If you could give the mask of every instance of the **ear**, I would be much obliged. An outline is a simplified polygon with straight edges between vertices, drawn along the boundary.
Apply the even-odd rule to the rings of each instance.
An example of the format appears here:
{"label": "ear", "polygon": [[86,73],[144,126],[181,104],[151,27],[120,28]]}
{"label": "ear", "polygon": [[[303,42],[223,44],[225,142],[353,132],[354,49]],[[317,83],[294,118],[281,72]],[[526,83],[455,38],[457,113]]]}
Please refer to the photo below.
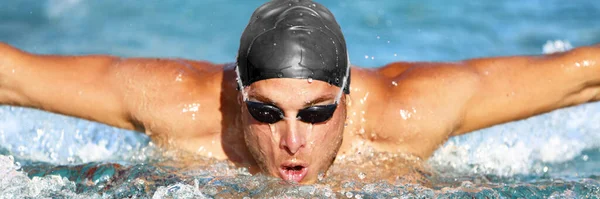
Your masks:
{"label": "ear", "polygon": [[352,101],[350,95],[351,94],[344,94],[342,97],[341,101],[346,103],[343,103],[347,106],[351,106],[352,105]]}
{"label": "ear", "polygon": [[244,99],[242,98],[244,98],[242,92],[237,92],[237,98],[236,96],[238,103],[238,104],[242,105],[244,103]]}

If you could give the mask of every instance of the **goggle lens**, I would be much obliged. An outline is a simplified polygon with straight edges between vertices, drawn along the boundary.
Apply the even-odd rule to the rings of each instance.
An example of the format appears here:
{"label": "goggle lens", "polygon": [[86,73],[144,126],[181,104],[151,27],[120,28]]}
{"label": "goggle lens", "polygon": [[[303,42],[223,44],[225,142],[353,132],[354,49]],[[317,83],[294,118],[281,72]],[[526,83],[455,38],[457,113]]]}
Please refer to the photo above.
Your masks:
{"label": "goggle lens", "polygon": [[[272,124],[277,122],[283,119],[284,115],[283,111],[279,108],[273,105],[257,102],[250,101],[246,101],[247,107],[250,114],[253,118],[260,122]],[[337,102],[336,104],[324,105],[313,106],[309,107],[299,110],[297,115],[297,119],[307,123],[311,123],[311,124],[324,122],[330,119],[333,115],[337,107]]]}

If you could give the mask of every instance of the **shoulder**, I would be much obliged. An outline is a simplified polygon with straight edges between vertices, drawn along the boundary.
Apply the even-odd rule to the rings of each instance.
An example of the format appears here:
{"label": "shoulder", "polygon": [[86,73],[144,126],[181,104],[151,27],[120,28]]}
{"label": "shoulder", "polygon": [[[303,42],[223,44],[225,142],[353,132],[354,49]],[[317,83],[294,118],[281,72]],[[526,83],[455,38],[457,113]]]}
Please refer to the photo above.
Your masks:
{"label": "shoulder", "polygon": [[[133,58],[131,59],[124,59],[114,65],[114,78],[120,78],[123,99],[128,102],[128,107],[134,118],[146,131],[150,130],[155,133],[162,134],[167,133],[174,137],[195,134],[202,134],[203,128],[221,129],[212,124],[220,124],[221,116],[220,109],[223,103],[227,103],[235,98],[235,74],[229,64],[215,64],[207,62],[178,59],[157,59]],[[201,129],[198,125],[204,125]]]}
{"label": "shoulder", "polygon": [[223,72],[225,68],[223,64],[215,64],[203,61],[198,61],[175,58],[120,58],[114,62],[112,69],[129,76],[137,76],[144,75],[160,79],[165,78],[165,81],[174,80],[172,81],[181,82],[183,76],[189,77],[193,79],[203,78],[211,78]]}
{"label": "shoulder", "polygon": [[[460,89],[467,89],[467,86],[474,82],[478,81],[478,76],[477,72],[467,65],[461,62],[396,62],[377,68],[368,68],[352,67],[352,77],[351,88],[358,90],[357,93],[363,93],[359,90],[366,90],[388,96],[409,90],[416,91],[414,89],[431,91],[440,90],[447,90],[451,88]],[[418,93],[412,93],[413,96]]]}
{"label": "shoulder", "polygon": [[[438,145],[444,142],[452,131],[463,112],[461,103],[466,103],[470,92],[474,91],[472,83],[477,79],[476,75],[460,63],[436,63],[414,62],[401,62],[387,65],[383,67],[371,69],[354,68],[353,73],[353,78],[351,86],[351,97],[353,104],[349,113],[357,112],[361,114],[364,110],[365,120],[363,127],[367,133],[363,138],[371,141],[384,150],[391,150],[410,153],[426,158]],[[354,120],[362,120],[358,118]]]}

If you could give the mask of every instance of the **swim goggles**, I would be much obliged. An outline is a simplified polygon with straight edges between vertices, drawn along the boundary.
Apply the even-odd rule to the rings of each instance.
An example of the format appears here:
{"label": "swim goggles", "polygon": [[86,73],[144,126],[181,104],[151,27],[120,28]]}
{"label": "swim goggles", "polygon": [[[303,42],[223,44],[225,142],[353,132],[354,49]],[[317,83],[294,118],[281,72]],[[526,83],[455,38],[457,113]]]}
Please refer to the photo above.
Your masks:
{"label": "swim goggles", "polygon": [[[248,111],[253,118],[260,122],[265,123],[272,124],[280,121],[285,118],[284,112],[278,107],[274,105],[260,102],[250,101],[247,96],[243,91],[244,97],[244,101],[247,106]],[[344,91],[343,89],[340,89],[340,93],[336,97],[334,104],[322,105],[316,105],[304,108],[298,111],[296,118],[301,121],[312,124],[324,122],[330,119],[333,115],[337,107],[339,101]]]}
{"label": "swim goggles", "polygon": [[[248,111],[253,118],[260,122],[272,124],[284,119],[284,114],[282,110],[276,106],[269,104],[257,102],[246,100],[245,102],[247,106]],[[327,105],[319,105],[307,107],[302,109],[298,111],[296,118],[301,121],[312,124],[324,122],[330,119],[333,115],[337,107],[337,101],[336,103]]]}

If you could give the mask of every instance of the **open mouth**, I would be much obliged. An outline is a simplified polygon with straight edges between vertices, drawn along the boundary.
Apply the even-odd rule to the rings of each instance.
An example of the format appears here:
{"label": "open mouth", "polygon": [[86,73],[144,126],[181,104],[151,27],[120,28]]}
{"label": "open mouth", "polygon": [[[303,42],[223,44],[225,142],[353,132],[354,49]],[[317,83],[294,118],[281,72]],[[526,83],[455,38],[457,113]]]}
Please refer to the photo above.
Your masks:
{"label": "open mouth", "polygon": [[303,180],[307,173],[307,167],[303,165],[299,164],[284,164],[279,168],[280,172],[280,175],[282,179],[289,181],[299,182]]}

